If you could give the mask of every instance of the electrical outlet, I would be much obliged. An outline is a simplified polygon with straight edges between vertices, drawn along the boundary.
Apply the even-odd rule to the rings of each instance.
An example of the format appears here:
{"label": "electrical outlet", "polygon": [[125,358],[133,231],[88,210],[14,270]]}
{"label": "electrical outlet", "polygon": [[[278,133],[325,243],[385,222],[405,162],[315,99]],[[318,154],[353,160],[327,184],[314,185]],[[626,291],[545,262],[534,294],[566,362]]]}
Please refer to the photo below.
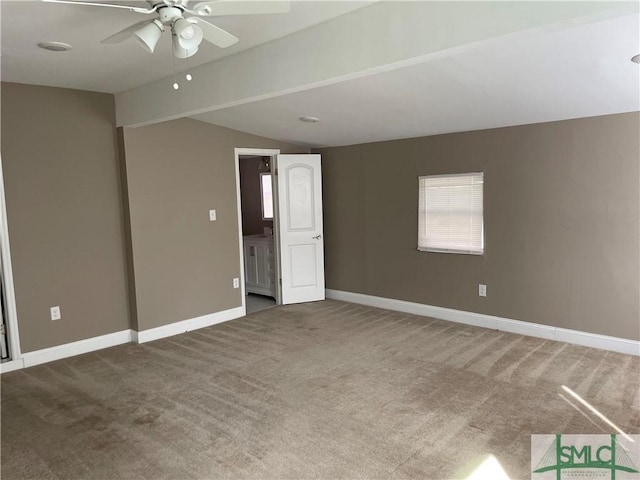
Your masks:
{"label": "electrical outlet", "polygon": [[234,278],[233,281],[233,288],[236,289],[240,287],[240,283],[239,278]]}
{"label": "electrical outlet", "polygon": [[51,307],[50,310],[51,320],[53,321],[61,319],[61,311],[59,306],[53,306],[55,307]]}
{"label": "electrical outlet", "polygon": [[481,297],[486,297],[486,285],[483,284],[479,284],[478,289],[478,295]]}
{"label": "electrical outlet", "polygon": [[216,210],[214,209],[210,210],[209,211],[209,217],[210,221],[216,221]]}

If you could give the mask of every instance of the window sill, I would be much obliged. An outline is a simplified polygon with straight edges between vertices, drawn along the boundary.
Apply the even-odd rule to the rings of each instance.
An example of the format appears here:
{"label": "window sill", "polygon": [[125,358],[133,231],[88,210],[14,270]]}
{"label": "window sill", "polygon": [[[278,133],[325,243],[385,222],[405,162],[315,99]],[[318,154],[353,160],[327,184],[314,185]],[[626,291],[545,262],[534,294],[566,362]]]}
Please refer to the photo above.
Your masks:
{"label": "window sill", "polygon": [[462,250],[444,249],[422,248],[418,247],[417,250],[421,252],[439,253],[452,254],[460,254],[480,256],[484,256],[484,251],[476,251]]}

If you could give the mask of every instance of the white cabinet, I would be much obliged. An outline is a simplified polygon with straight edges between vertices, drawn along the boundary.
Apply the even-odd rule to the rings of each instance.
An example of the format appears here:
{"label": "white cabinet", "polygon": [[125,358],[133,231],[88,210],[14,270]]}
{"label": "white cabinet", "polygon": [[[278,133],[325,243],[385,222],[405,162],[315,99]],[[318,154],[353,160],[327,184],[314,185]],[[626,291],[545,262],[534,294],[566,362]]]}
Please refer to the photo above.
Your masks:
{"label": "white cabinet", "polygon": [[244,236],[245,286],[246,284],[246,293],[254,293],[274,297],[276,296],[275,287],[275,273],[273,236],[257,235]]}

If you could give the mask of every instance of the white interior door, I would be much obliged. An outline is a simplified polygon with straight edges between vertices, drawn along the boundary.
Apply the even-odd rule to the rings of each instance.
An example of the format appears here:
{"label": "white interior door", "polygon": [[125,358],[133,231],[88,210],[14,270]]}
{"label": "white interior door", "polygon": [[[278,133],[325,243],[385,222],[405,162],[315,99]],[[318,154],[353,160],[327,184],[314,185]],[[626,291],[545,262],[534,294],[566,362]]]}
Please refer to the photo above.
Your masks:
{"label": "white interior door", "polygon": [[288,304],[324,300],[325,296],[322,206],[321,158],[317,153],[307,155],[277,155],[277,162],[279,230],[282,289],[282,304]]}

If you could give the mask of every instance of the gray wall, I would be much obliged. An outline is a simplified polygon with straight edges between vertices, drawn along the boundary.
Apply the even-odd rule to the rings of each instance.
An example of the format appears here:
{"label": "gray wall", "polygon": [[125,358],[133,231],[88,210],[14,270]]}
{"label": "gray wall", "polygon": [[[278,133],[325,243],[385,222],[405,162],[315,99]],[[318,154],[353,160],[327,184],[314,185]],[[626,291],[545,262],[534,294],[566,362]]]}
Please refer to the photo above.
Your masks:
{"label": "gray wall", "polygon": [[[639,154],[640,119],[637,113],[319,150],[322,154],[325,209],[326,278],[328,288],[365,293],[639,340],[640,336]],[[139,326],[141,330],[240,306],[240,290],[232,289],[231,278],[240,275],[233,148],[237,147],[280,148],[285,153],[302,152],[306,149],[186,119],[122,132],[122,168],[119,172],[112,95],[62,89],[2,83],[2,157],[22,351],[28,352]],[[485,176],[486,253],[483,257],[416,252],[417,175],[484,170]],[[61,305],[63,320],[51,322],[48,307]],[[488,284],[488,298],[477,297],[477,283]],[[218,222],[208,222],[208,209],[218,210]],[[129,276],[137,282],[127,282],[126,248],[129,252]],[[123,229],[131,216],[131,232]]]}
{"label": "gray wall", "polygon": [[[323,157],[324,208],[327,288],[374,295],[637,340],[640,336],[640,271],[639,114],[635,113],[317,150]],[[485,255],[479,256],[417,252],[417,179],[419,175],[468,172],[485,171]],[[478,283],[487,283],[487,298],[478,297]]]}
{"label": "gray wall", "polygon": [[[234,147],[279,148],[285,154],[309,150],[188,119],[116,132],[113,96],[72,90],[2,83],[2,155],[21,347],[23,353],[132,328],[142,330],[241,306],[240,290],[232,289],[232,278],[240,276],[234,154]],[[51,322],[49,307],[61,306],[62,320]],[[209,223],[207,210],[216,208],[219,221]]]}
{"label": "gray wall", "polygon": [[[1,88],[2,98],[2,156],[14,279],[22,351],[27,352],[123,330],[129,328],[122,214],[117,163],[114,101],[112,95],[64,89],[3,83]],[[51,321],[49,308],[56,305],[61,306],[62,320]]]}
{"label": "gray wall", "polygon": [[[240,276],[240,265],[234,148],[279,148],[284,153],[307,153],[306,149],[189,119],[182,119],[150,126],[124,129],[129,214],[131,221],[131,235],[138,329],[143,330],[241,306],[241,289],[232,289],[232,279]],[[208,209],[217,209],[217,221],[209,222]]]}
{"label": "gray wall", "polygon": [[239,163],[242,212],[242,226],[244,235],[263,234],[265,227],[273,228],[273,221],[267,221],[262,219],[262,203],[261,196],[260,173],[258,169],[263,157],[254,157],[242,156]]}

